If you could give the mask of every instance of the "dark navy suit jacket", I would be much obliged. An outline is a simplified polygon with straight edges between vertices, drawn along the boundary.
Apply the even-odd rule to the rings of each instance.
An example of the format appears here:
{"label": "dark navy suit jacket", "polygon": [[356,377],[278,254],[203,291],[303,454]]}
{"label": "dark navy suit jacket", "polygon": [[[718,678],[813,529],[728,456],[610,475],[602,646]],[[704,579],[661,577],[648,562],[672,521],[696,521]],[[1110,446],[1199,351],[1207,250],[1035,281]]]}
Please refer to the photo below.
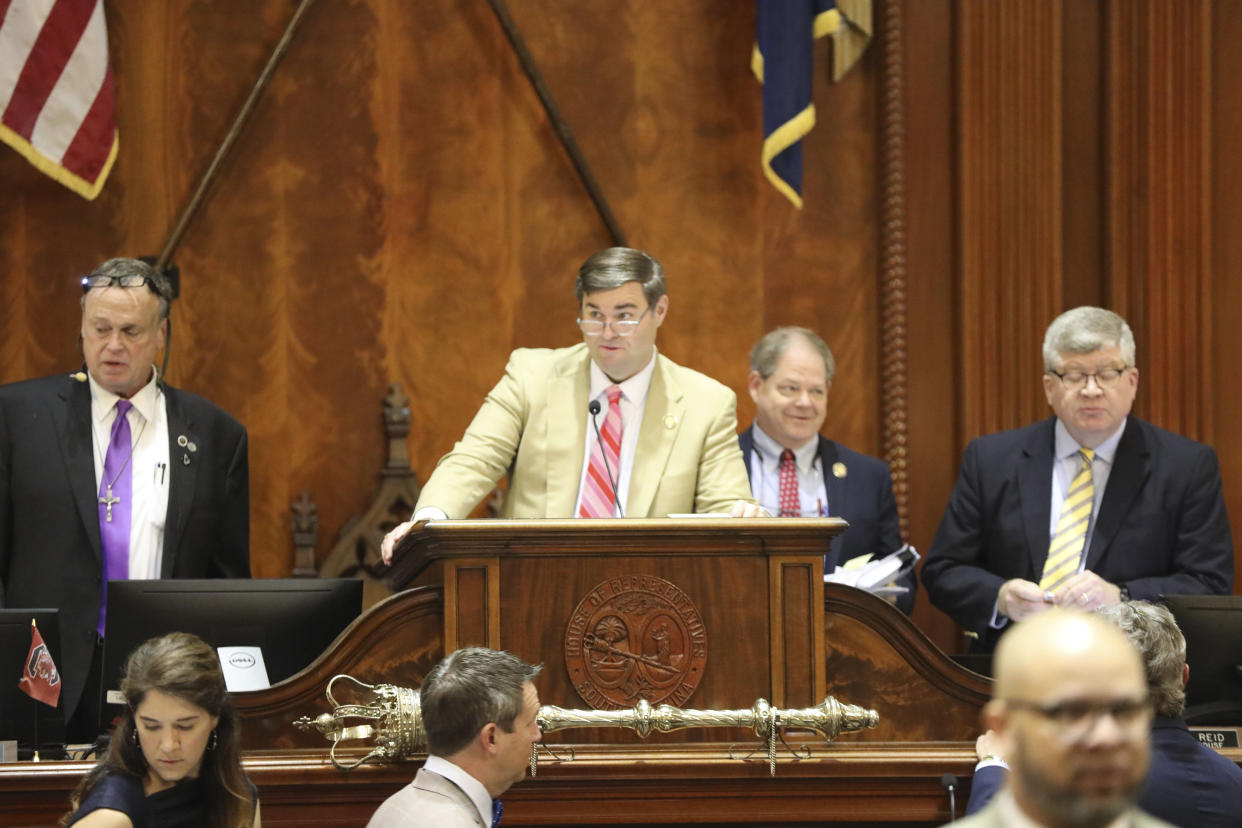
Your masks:
{"label": "dark navy suit jacket", "polygon": [[[1213,449],[1130,416],[1118,447],[1088,548],[1086,567],[1111,583],[1127,586],[1131,598],[1154,601],[1167,594],[1229,594],[1232,589],[1234,570],[1232,543],[1216,455]],[[980,633],[973,650],[990,653],[1001,631],[989,627],[1000,585],[1013,577],[1038,582],[1048,552],[1055,417],[1027,427],[980,437],[968,444],[950,500],[923,566],[922,579],[932,603],[965,628]]]}
{"label": "dark navy suit jacket", "polygon": [[[56,661],[63,680],[62,699],[66,718],[72,716],[81,695],[93,653],[102,591],[102,562],[88,384],[66,374],[0,386],[0,608],[59,608],[62,650]],[[203,398],[163,384],[170,444],[170,479],[160,576],[167,578],[250,577],[248,440],[243,425]]]}
{"label": "dark navy suit jacket", "polygon": [[[883,461],[859,453],[819,435],[818,440],[819,456],[825,484],[825,494],[831,516],[843,518],[851,525],[833,539],[825,559],[825,572],[831,572],[837,565],[867,553],[882,557],[895,551],[902,546],[900,526],[889,467]],[[908,615],[914,604],[917,581],[912,572],[897,583],[908,588],[906,592],[898,597],[897,606]],[[748,477],[751,473],[754,439],[753,426],[738,435]],[[832,472],[836,463],[844,464],[846,475],[839,478]]]}
{"label": "dark navy suit jacket", "polygon": [[[1198,741],[1181,719],[1158,717],[1153,721],[1151,766],[1138,799],[1139,807],[1148,813],[1182,828],[1242,828],[1242,768]],[[974,776],[966,813],[971,814],[983,808],[1003,784],[1007,772],[997,765],[978,770]]]}

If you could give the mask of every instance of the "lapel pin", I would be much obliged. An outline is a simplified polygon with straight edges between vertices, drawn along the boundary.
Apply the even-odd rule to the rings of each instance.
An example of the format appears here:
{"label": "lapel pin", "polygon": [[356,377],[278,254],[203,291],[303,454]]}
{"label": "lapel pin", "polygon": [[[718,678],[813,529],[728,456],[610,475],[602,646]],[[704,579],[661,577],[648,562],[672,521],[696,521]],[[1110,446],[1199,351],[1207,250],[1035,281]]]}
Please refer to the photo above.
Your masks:
{"label": "lapel pin", "polygon": [[672,429],[676,427],[678,423],[678,416],[671,414],[666,414],[663,419],[663,422],[666,429]]}
{"label": "lapel pin", "polygon": [[845,464],[841,462],[835,462],[832,467],[832,472],[833,476],[839,479],[844,479],[847,475],[847,468]]}
{"label": "lapel pin", "polygon": [[195,442],[189,441],[186,446],[191,453],[197,452],[197,446]]}
{"label": "lapel pin", "polygon": [[86,382],[87,378],[86,373],[79,371],[69,374],[70,377],[78,382]]}
{"label": "lapel pin", "polygon": [[187,447],[187,439],[184,434],[177,437],[177,442],[178,446],[183,447]]}
{"label": "lapel pin", "polygon": [[183,454],[183,465],[189,466],[191,461],[188,454]]}

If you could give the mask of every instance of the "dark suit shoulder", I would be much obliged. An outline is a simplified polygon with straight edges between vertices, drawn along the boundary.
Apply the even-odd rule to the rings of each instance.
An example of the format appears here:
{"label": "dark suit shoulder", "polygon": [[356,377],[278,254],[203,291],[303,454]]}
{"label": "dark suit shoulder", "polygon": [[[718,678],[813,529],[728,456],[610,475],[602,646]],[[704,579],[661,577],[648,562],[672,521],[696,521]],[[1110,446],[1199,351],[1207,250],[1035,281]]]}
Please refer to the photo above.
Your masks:
{"label": "dark suit shoulder", "polygon": [[1015,452],[1029,452],[1046,449],[1050,455],[1053,449],[1055,418],[1049,418],[1026,426],[978,436],[969,441],[966,451],[981,454],[989,457],[1006,455]]}
{"label": "dark suit shoulder", "polygon": [[1210,446],[1190,438],[1162,428],[1132,415],[1127,418],[1127,433],[1122,438],[1123,443],[1127,442],[1130,430],[1134,429],[1147,451],[1164,452],[1176,456],[1196,456],[1203,453],[1214,453],[1214,449]]}
{"label": "dark suit shoulder", "polygon": [[0,385],[0,400],[5,401],[26,400],[53,397],[67,392],[77,386],[87,387],[85,379],[80,382],[74,378],[79,372],[66,372],[39,378],[31,379]]}
{"label": "dark suit shoulder", "polygon": [[820,436],[820,456],[830,456],[843,463],[852,470],[865,470],[872,473],[890,475],[889,465],[881,459],[855,451],[844,445]]}
{"label": "dark suit shoulder", "polygon": [[229,431],[245,431],[245,427],[235,418],[222,408],[203,397],[194,393],[173,387],[165,383],[162,387],[170,405],[178,406],[184,415],[196,422],[208,426],[222,428]]}

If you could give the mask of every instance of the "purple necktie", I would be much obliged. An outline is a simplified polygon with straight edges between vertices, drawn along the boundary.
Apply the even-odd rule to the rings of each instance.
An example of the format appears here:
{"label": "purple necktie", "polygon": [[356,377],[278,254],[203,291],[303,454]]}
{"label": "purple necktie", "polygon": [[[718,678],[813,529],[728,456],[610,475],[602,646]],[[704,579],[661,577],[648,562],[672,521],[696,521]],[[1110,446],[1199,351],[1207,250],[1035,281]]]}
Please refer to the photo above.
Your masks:
{"label": "purple necktie", "polygon": [[112,429],[99,490],[99,514],[103,559],[103,592],[97,630],[101,637],[104,633],[108,579],[127,579],[131,520],[132,468],[131,457],[133,450],[130,427],[126,414],[133,404],[126,400],[118,400],[116,407],[117,413]]}

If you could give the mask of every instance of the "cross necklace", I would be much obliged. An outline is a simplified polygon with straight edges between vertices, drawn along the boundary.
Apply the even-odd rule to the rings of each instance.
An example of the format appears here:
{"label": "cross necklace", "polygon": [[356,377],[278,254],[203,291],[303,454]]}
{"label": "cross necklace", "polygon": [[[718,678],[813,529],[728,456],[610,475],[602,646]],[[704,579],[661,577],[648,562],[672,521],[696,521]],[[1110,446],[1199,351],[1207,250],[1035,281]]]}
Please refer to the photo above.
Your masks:
{"label": "cross necklace", "polygon": [[[111,482],[104,481],[106,486],[106,496],[98,496],[98,504],[106,506],[106,523],[112,523],[112,506],[121,502],[119,497],[113,495],[113,487],[130,462],[137,444],[140,440],[145,429],[146,422],[145,417],[137,437],[133,442],[124,463]],[[100,463],[101,469],[105,467],[106,457],[97,445],[97,450],[101,456]]]}

